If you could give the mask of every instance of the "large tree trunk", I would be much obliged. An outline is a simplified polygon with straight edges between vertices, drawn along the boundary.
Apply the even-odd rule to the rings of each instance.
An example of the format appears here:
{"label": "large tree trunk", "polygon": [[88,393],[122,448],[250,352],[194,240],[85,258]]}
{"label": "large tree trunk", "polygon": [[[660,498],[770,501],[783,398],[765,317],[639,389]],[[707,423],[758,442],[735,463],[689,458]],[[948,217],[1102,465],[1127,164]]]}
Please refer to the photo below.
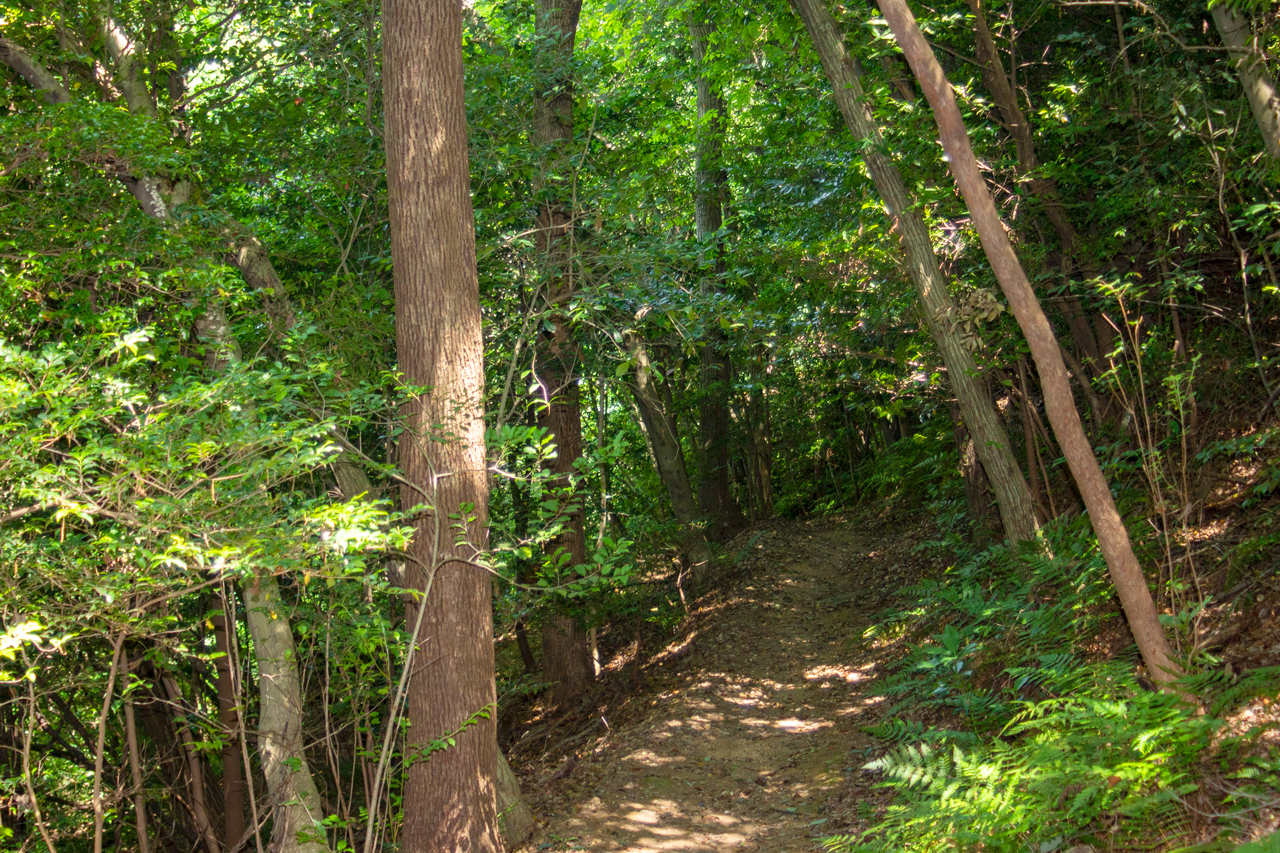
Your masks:
{"label": "large tree trunk", "polygon": [[693,566],[694,584],[700,584],[705,578],[711,554],[702,531],[698,529],[698,509],[688,475],[685,455],[679,437],[669,384],[660,380],[642,339],[635,333],[628,333],[625,342],[636,365],[631,388],[642,428],[660,478],[668,494],[673,514],[681,529],[681,546]]}
{"label": "large tree trunk", "polygon": [[976,449],[995,494],[1006,536],[1013,542],[1033,539],[1038,529],[1028,488],[1014,457],[1005,428],[1000,421],[972,357],[952,325],[955,307],[931,244],[928,229],[896,166],[882,153],[883,139],[871,116],[856,72],[823,0],[796,0],[796,4],[831,80],[835,98],[850,131],[860,141],[865,162],[901,238],[909,274],[915,283],[924,317],[943,358],[966,425],[975,442]]}
{"label": "large tree trunk", "polygon": [[[449,0],[383,0],[386,160],[396,312],[396,355],[408,382],[430,390],[405,404],[405,432],[398,449],[402,471],[401,506],[429,506],[418,515],[406,570],[406,587],[415,591],[406,605],[406,624],[413,636],[405,665],[411,667],[407,690],[408,733],[402,850],[411,853],[502,850],[496,803],[496,704],[490,575],[474,562],[485,559],[488,494],[483,415],[484,384],[482,331],[469,174],[463,78],[461,5]],[[447,749],[433,746],[448,738]]]}
{"label": "large tree trunk", "polygon": [[1223,2],[1216,2],[1210,11],[1223,43],[1234,62],[1263,140],[1267,154],[1273,161],[1280,160],[1280,104],[1277,100],[1276,84],[1255,44],[1250,20],[1247,15],[1233,9]]}
{"label": "large tree trunk", "polygon": [[[496,748],[496,805],[500,827],[508,849],[514,848],[527,837],[534,824],[533,812],[521,792],[518,780],[501,750]],[[372,500],[376,495],[376,490],[363,469],[344,458],[340,457],[333,462],[332,467],[343,500],[350,501],[362,496],[367,500]]]}
{"label": "large tree trunk", "polygon": [[[702,275],[698,286],[704,298],[718,291],[717,281],[725,266],[719,233],[723,224],[723,209],[727,177],[722,161],[724,135],[727,127],[727,110],[723,93],[706,70],[707,49],[715,28],[704,8],[698,5],[689,13],[688,24],[695,62],[700,70],[696,85],[697,125],[695,155],[695,230],[701,249]],[[697,505],[706,522],[705,535],[712,542],[725,542],[742,524],[742,517],[731,493],[729,457],[729,403],[732,373],[725,337],[717,322],[709,322],[700,355],[700,403]]]}
{"label": "large tree trunk", "polygon": [[[547,148],[540,190],[545,197],[538,210],[536,244],[542,253],[552,329],[538,342],[537,377],[545,405],[538,424],[547,430],[558,451],[550,466],[558,484],[567,485],[581,455],[582,443],[580,391],[576,369],[579,353],[568,318],[560,311],[575,292],[570,234],[572,213],[565,206],[572,169],[573,113],[572,64],[581,0],[537,0],[535,7],[535,76],[533,142]],[[552,613],[543,625],[543,669],[554,705],[565,705],[582,696],[595,678],[587,635],[575,618],[564,613]],[[585,511],[578,500],[565,515],[565,530],[553,547],[567,556],[569,567],[585,563]]]}
{"label": "large tree trunk", "polygon": [[880,6],[932,107],[949,160],[949,166],[964,197],[990,263],[1027,340],[1040,375],[1049,420],[1081,494],[1127,618],[1151,677],[1166,684],[1181,674],[1157,615],[1154,602],[1107,483],[1083,430],[1057,340],[1013,250],[988,189],[980,173],[955,97],[932,51],[924,39],[905,0],[880,0]]}

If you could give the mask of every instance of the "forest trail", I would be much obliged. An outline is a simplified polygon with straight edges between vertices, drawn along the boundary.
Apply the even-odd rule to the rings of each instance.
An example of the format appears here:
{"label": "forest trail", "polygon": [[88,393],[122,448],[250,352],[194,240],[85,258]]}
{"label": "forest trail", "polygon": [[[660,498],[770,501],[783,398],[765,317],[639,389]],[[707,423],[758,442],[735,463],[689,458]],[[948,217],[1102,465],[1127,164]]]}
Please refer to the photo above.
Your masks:
{"label": "forest trail", "polygon": [[569,773],[547,764],[548,779],[529,790],[540,825],[522,851],[804,851],[817,849],[817,839],[853,829],[880,797],[870,787],[874,780],[859,770],[873,749],[871,737],[860,729],[879,720],[883,701],[868,690],[892,651],[863,640],[864,629],[920,574],[922,561],[910,552],[919,530],[867,535],[843,520],[830,518],[779,524],[738,537],[729,551],[740,559],[719,590],[703,598],[673,641],[645,664],[645,686],[595,722],[600,732],[573,755]]}

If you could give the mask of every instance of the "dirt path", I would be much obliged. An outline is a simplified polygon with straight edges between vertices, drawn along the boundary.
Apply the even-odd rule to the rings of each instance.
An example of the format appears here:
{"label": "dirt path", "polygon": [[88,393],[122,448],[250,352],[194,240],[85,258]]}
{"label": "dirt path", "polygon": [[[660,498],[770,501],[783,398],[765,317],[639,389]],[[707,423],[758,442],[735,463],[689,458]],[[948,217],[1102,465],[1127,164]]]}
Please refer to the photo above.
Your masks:
{"label": "dirt path", "polygon": [[859,727],[878,721],[880,702],[866,690],[883,661],[862,637],[869,620],[918,574],[917,563],[891,541],[859,535],[845,523],[829,521],[795,523],[741,538],[734,544],[748,553],[726,588],[700,602],[685,632],[647,664],[648,687],[598,723],[601,733],[574,756],[571,771],[530,790],[541,824],[524,851],[801,851],[817,849],[815,839],[849,830],[868,781],[856,780],[872,741]]}

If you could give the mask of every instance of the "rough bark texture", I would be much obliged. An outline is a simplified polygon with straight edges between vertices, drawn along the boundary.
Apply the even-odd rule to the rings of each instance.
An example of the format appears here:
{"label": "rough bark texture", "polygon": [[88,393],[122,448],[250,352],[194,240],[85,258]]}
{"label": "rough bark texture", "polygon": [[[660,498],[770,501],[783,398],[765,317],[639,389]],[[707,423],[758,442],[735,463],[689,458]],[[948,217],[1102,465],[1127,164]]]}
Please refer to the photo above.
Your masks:
{"label": "rough bark texture", "polygon": [[[538,210],[536,243],[542,252],[547,302],[551,312],[552,329],[538,343],[538,380],[545,405],[538,424],[548,430],[558,452],[549,469],[565,484],[582,452],[580,391],[578,379],[578,350],[569,321],[559,310],[574,294],[571,211],[566,208],[568,175],[572,173],[573,112],[572,61],[582,0],[537,0],[535,7],[535,78],[533,140],[546,148],[541,191],[543,198]],[[554,704],[565,705],[582,696],[594,679],[587,634],[572,616],[554,612],[543,625],[543,672]],[[564,533],[553,546],[568,555],[568,566],[585,563],[585,513],[579,502],[567,514]]]}
{"label": "rough bark texture", "polygon": [[1267,154],[1273,161],[1280,160],[1280,104],[1277,100],[1276,84],[1254,42],[1251,24],[1247,15],[1231,9],[1224,2],[1216,2],[1210,11],[1223,43],[1235,65],[1264,142]]}
{"label": "rough bark texture", "polygon": [[909,274],[916,286],[922,311],[947,368],[947,374],[957,398],[965,424],[975,441],[976,449],[995,494],[1006,536],[1013,542],[1033,539],[1038,529],[1026,481],[1018,467],[1005,430],[991,402],[972,357],[953,327],[955,307],[935,256],[926,225],[896,166],[883,151],[883,139],[869,112],[857,74],[823,0],[796,0],[796,4],[833,85],[835,99],[852,134],[862,143],[865,162],[901,238]]}
{"label": "rough bark texture", "polygon": [[[695,226],[697,239],[702,246],[700,292],[705,298],[717,292],[717,280],[725,266],[718,233],[722,227],[727,176],[722,162],[723,140],[727,125],[727,109],[723,93],[706,71],[707,52],[715,27],[700,5],[688,14],[688,26],[695,63],[700,69],[696,84],[697,129],[695,153]],[[705,537],[714,542],[726,542],[742,524],[742,518],[731,492],[729,458],[729,403],[732,366],[727,353],[727,342],[718,324],[710,321],[700,354],[700,382],[697,504],[706,524]]]}
{"label": "rough bark texture", "polygon": [[1084,501],[1133,634],[1152,678],[1167,683],[1181,673],[1159,621],[1154,602],[1107,483],[1083,430],[1056,339],[1008,239],[988,189],[980,173],[955,97],[932,51],[925,40],[904,0],[880,0],[880,7],[932,107],[949,160],[949,166],[964,197],[986,253],[1017,320],[1027,340],[1040,375],[1048,418]]}
{"label": "rough bark texture", "polygon": [[[407,603],[406,625],[414,626],[423,607],[407,692],[408,737],[402,851],[477,853],[502,849],[496,806],[496,710],[490,576],[471,563],[486,551],[487,485],[483,415],[483,348],[468,159],[463,81],[461,5],[449,0],[383,0],[385,133],[398,360],[408,382],[431,389],[405,405],[406,430],[398,452],[407,483],[401,490],[401,506],[428,505],[418,517],[406,573],[406,586],[425,593]],[[444,737],[455,738],[455,745],[425,756],[426,746]]]}
{"label": "rough bark texture", "polygon": [[[496,749],[496,806],[502,834],[508,849],[514,848],[526,838],[534,824],[533,812],[522,794],[519,783],[504,754]],[[375,499],[378,491],[370,481],[364,470],[351,462],[339,457],[332,466],[343,500],[350,501],[363,496],[367,500]],[[403,569],[398,569],[397,574],[402,573]]]}
{"label": "rough bark texture", "polygon": [[626,343],[636,367],[631,388],[642,427],[661,481],[667,490],[673,513],[681,529],[681,545],[693,565],[694,583],[703,581],[711,554],[705,538],[697,526],[698,510],[687,471],[685,455],[679,437],[669,385],[659,380],[640,335],[628,333]]}
{"label": "rough bark texture", "polygon": [[518,780],[504,755],[498,750],[496,770],[496,792],[499,821],[503,839],[508,850],[518,847],[534,828],[535,820],[532,810],[522,796]]}

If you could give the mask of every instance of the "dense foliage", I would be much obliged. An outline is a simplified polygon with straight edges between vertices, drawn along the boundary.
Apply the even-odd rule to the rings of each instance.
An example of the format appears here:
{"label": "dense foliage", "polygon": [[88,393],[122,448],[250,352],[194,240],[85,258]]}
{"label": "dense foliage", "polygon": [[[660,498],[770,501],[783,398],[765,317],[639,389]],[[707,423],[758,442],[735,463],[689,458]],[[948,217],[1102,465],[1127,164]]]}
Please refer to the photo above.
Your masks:
{"label": "dense foliage", "polygon": [[[958,307],[950,322],[973,353],[1046,525],[1042,549],[1007,547],[934,343],[904,271],[899,236],[839,113],[804,26],[786,3],[615,2],[584,7],[573,64],[573,155],[553,162],[532,133],[534,95],[546,89],[532,3],[490,0],[465,6],[467,109],[488,387],[492,573],[498,635],[534,644],[497,673],[504,708],[542,690],[533,626],[566,615],[582,628],[677,621],[690,588],[690,548],[637,409],[638,369],[657,382],[694,484],[709,464],[700,433],[700,357],[713,345],[728,354],[730,484],[743,524],[873,502],[933,515],[954,570],[918,590],[919,608],[884,620],[915,648],[886,690],[898,707],[875,734],[898,745],[877,763],[902,800],[869,836],[832,839],[832,848],[1063,850],[1085,838],[1123,850],[1248,836],[1280,773],[1259,731],[1225,730],[1223,720],[1274,686],[1276,669],[1227,672],[1211,631],[1249,608],[1276,564],[1280,208],[1274,160],[1204,3],[918,4],[915,10],[951,80],[1000,211],[1070,362],[1078,406],[1136,543],[1169,635],[1205,712],[1136,685],[1134,652],[1123,637],[1103,652],[1094,640],[1120,622],[1088,522],[1045,419],[1040,384],[942,158],[933,118],[873,3],[833,7],[891,155],[918,199]],[[164,850],[263,849],[271,835],[270,768],[257,740],[263,655],[246,619],[247,590],[273,579],[299,679],[307,761],[323,806],[317,821],[331,850],[397,846],[404,756],[402,563],[415,508],[396,504],[400,403],[416,392],[398,374],[382,131],[379,5],[364,2],[55,4],[1,0],[0,174],[0,846],[69,851],[140,849],[147,831]],[[538,342],[562,320],[572,329],[585,449],[569,484],[547,471],[557,448],[539,423]],[[698,77],[724,94],[724,226],[700,242],[695,221]],[[552,306],[536,212],[563,191],[575,289]],[[1030,162],[1000,110],[975,33],[975,12],[985,20],[1035,146]],[[1276,11],[1269,4],[1229,3],[1252,22],[1257,66],[1275,75]],[[575,566],[556,545],[575,509],[584,512],[588,560]],[[687,21],[696,10],[714,24],[705,58],[695,63]]]}

